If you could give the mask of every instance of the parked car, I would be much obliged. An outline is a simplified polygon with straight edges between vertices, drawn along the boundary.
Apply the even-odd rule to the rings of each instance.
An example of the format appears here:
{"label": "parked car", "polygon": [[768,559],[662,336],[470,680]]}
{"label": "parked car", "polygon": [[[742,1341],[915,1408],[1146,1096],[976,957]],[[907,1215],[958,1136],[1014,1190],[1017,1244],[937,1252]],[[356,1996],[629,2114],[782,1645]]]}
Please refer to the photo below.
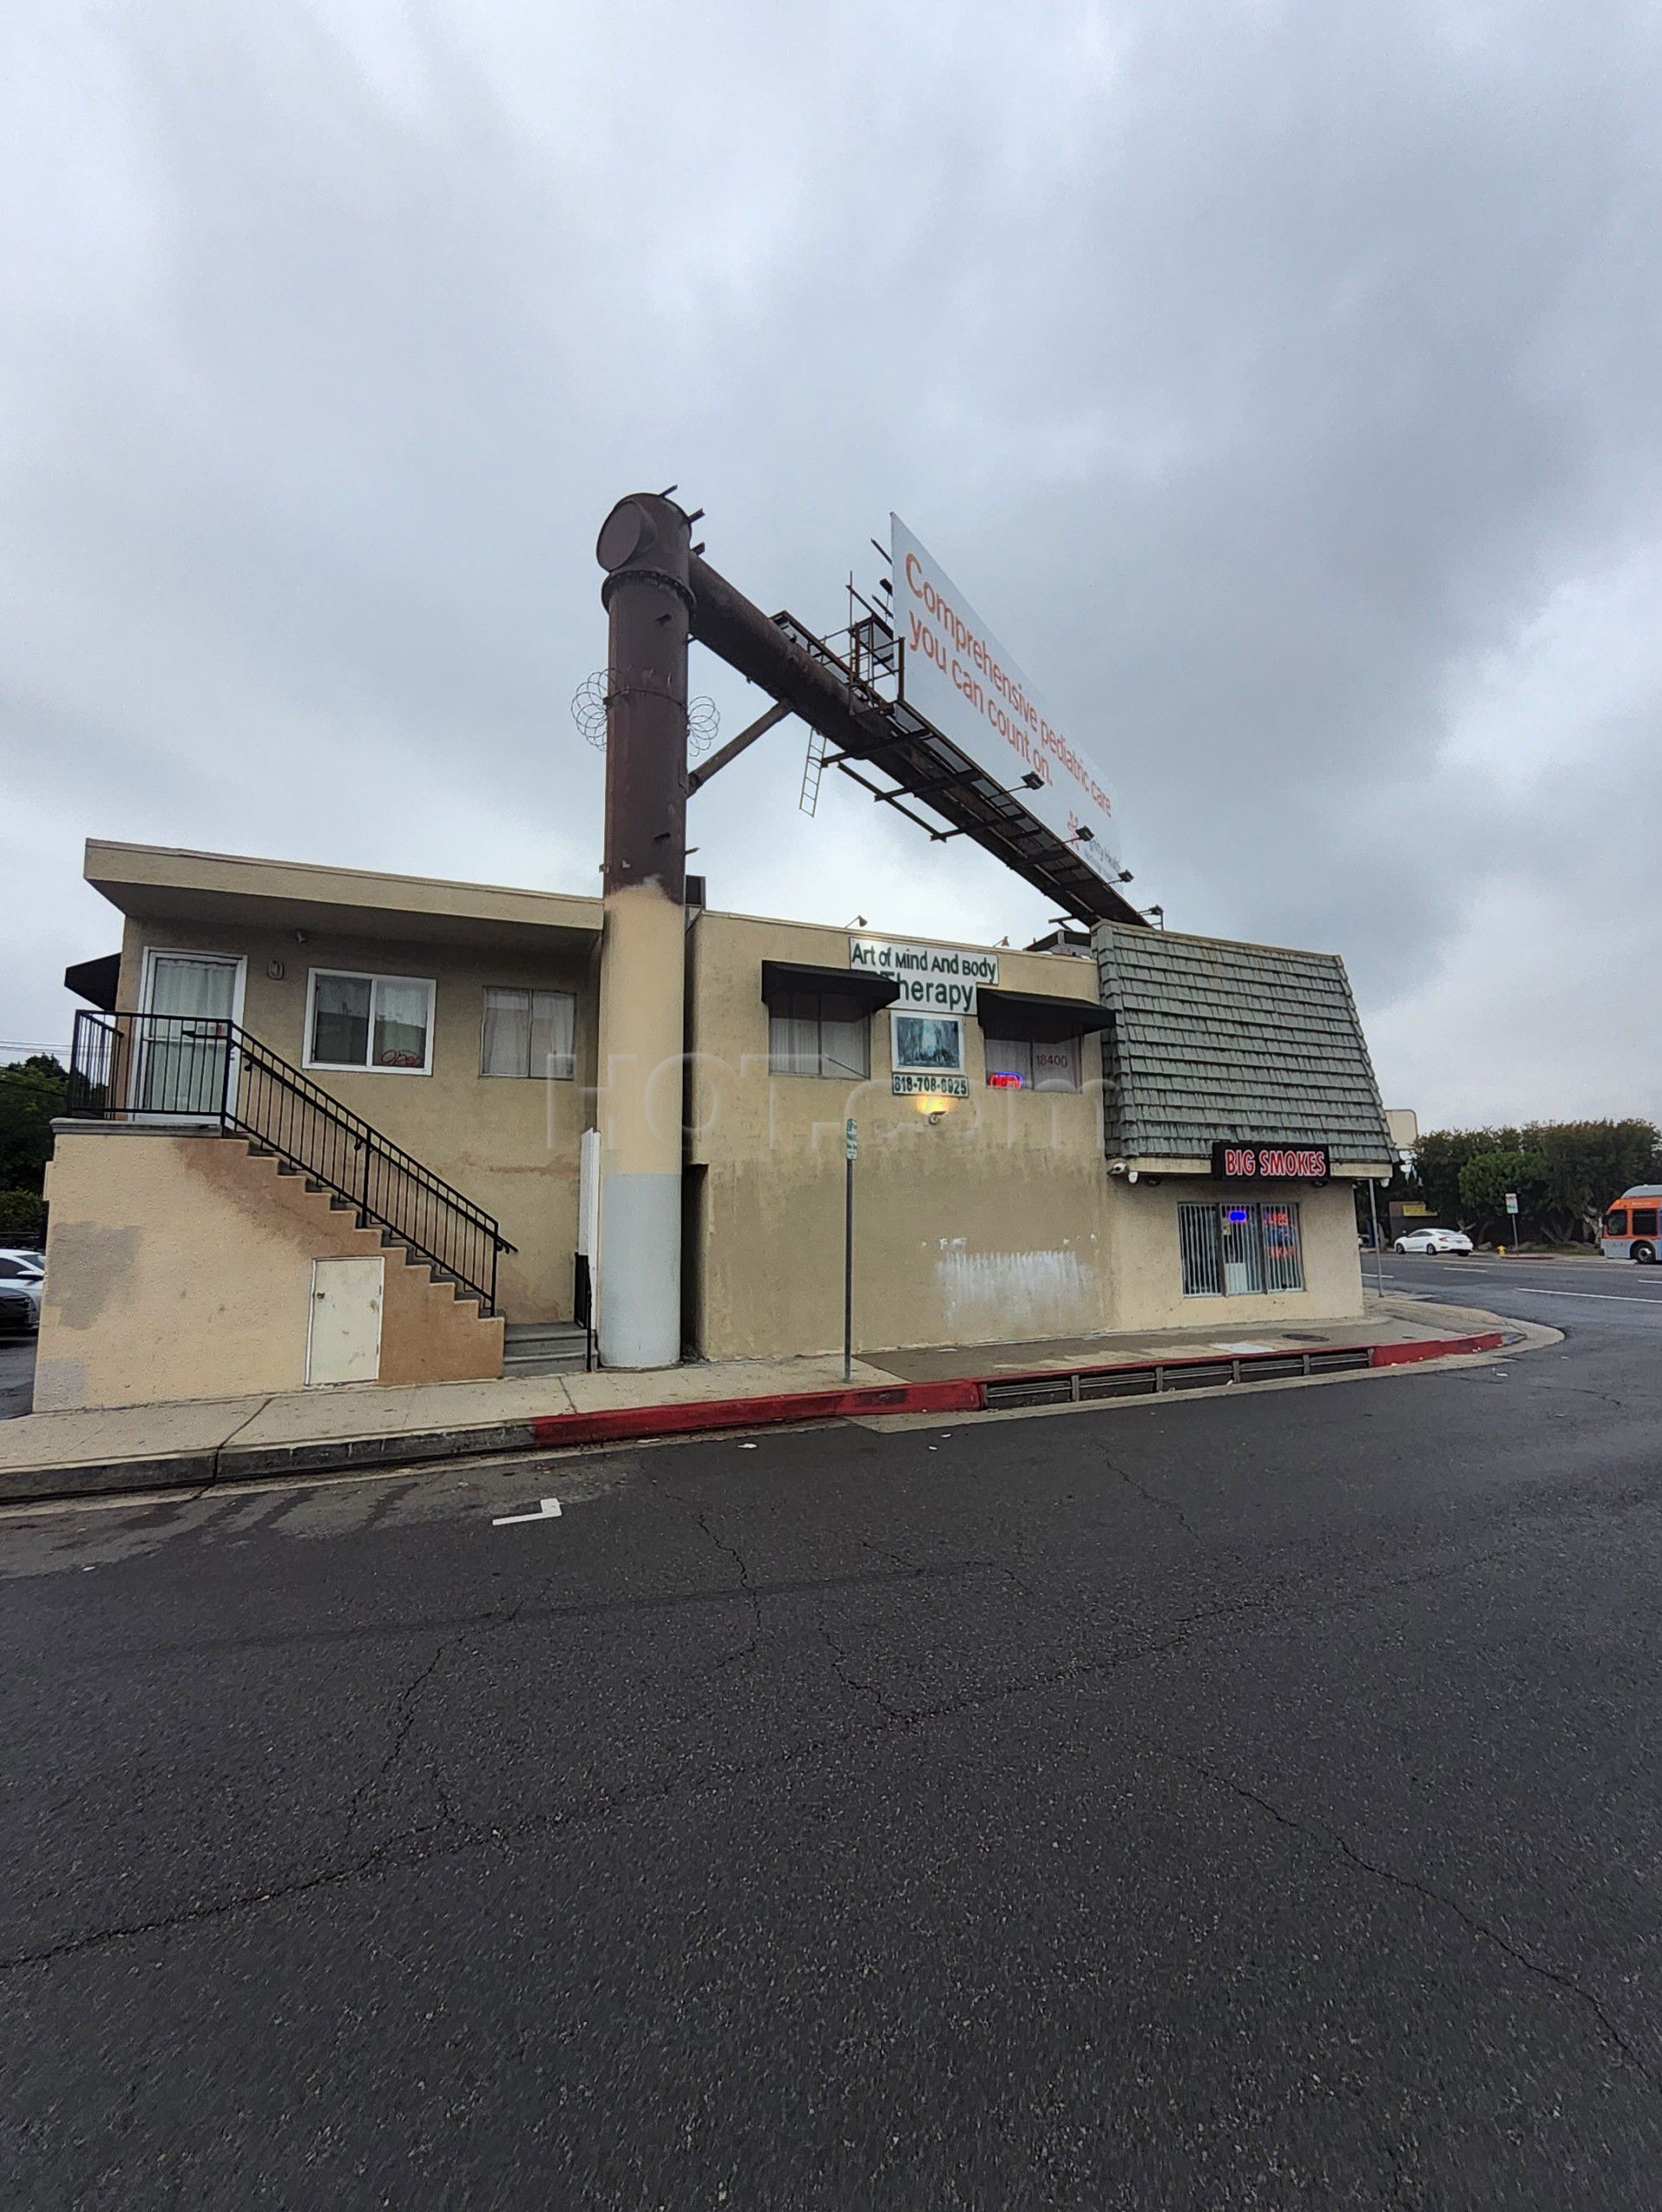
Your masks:
{"label": "parked car", "polygon": [[38,1333],[44,1271],[29,1255],[13,1251],[0,1251],[0,1332]]}
{"label": "parked car", "polygon": [[43,1251],[34,1248],[0,1248],[0,1262],[17,1262],[37,1274],[43,1274],[45,1268],[45,1255]]}
{"label": "parked car", "polygon": [[1462,1232],[1451,1231],[1440,1228],[1426,1228],[1405,1233],[1396,1239],[1393,1249],[1397,1254],[1417,1255],[1471,1255],[1474,1249],[1472,1239]]}

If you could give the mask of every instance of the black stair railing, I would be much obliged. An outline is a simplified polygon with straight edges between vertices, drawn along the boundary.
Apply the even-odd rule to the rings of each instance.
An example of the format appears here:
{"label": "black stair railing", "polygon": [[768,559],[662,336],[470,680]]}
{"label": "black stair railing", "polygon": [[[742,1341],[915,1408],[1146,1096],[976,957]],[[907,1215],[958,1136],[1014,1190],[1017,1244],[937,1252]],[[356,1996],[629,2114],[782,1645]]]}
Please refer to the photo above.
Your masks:
{"label": "black stair railing", "polygon": [[498,1259],[516,1248],[500,1236],[498,1222],[234,1022],[216,1018],[81,1011],[76,1014],[67,1108],[71,1117],[171,1123],[210,1122],[263,1147],[352,1205],[361,1225],[377,1225],[406,1243],[436,1271],[480,1299],[487,1315],[496,1313]]}

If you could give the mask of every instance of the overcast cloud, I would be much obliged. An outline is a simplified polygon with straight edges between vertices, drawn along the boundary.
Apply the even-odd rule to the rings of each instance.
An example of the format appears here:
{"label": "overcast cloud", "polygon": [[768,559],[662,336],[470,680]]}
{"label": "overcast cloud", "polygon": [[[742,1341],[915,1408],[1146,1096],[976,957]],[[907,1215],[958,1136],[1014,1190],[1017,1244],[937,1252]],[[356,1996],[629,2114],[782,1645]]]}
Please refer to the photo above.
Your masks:
{"label": "overcast cloud", "polygon": [[[79,882],[86,834],[584,891],[597,886],[602,764],[571,726],[570,696],[605,656],[593,537],[618,494],[678,482],[718,566],[753,598],[831,628],[895,507],[970,594],[1114,781],[1133,887],[1178,926],[1343,951],[1389,1100],[1443,1120],[1662,1109],[1650,1014],[1662,952],[1654,826],[1662,810],[1659,17],[1654,8],[1334,4],[562,7],[539,0],[14,0],[0,31],[1,843],[8,894],[0,1039],[65,1041],[64,963],[111,949],[118,918]],[[804,733],[787,723],[694,801],[692,835],[716,906],[1020,944],[1048,918],[1038,895],[962,842],[936,847],[833,776],[813,821],[796,810]],[[761,702],[702,652],[694,675],[735,731]]]}

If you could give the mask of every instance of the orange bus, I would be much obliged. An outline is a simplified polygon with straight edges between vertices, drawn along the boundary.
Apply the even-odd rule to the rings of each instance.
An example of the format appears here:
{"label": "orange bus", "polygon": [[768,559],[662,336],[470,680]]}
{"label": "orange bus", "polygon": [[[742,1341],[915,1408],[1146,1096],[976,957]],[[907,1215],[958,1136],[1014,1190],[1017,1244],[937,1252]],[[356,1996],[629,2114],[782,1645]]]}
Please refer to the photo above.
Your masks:
{"label": "orange bus", "polygon": [[1662,1243],[1659,1219],[1662,1211],[1662,1184],[1631,1186],[1606,1211],[1600,1248],[1605,1257],[1655,1264]]}

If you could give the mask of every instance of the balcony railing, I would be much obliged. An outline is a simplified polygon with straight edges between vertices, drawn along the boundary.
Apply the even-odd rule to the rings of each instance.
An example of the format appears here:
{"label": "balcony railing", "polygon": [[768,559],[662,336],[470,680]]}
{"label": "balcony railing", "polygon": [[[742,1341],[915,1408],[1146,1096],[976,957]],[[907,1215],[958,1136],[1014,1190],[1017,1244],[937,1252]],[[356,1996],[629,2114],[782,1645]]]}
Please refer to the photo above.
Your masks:
{"label": "balcony railing", "polygon": [[352,1205],[361,1225],[380,1227],[495,1313],[499,1256],[516,1249],[500,1236],[498,1222],[234,1022],[212,1017],[82,1011],[76,1017],[67,1107],[73,1117],[177,1125],[209,1122],[275,1155]]}

